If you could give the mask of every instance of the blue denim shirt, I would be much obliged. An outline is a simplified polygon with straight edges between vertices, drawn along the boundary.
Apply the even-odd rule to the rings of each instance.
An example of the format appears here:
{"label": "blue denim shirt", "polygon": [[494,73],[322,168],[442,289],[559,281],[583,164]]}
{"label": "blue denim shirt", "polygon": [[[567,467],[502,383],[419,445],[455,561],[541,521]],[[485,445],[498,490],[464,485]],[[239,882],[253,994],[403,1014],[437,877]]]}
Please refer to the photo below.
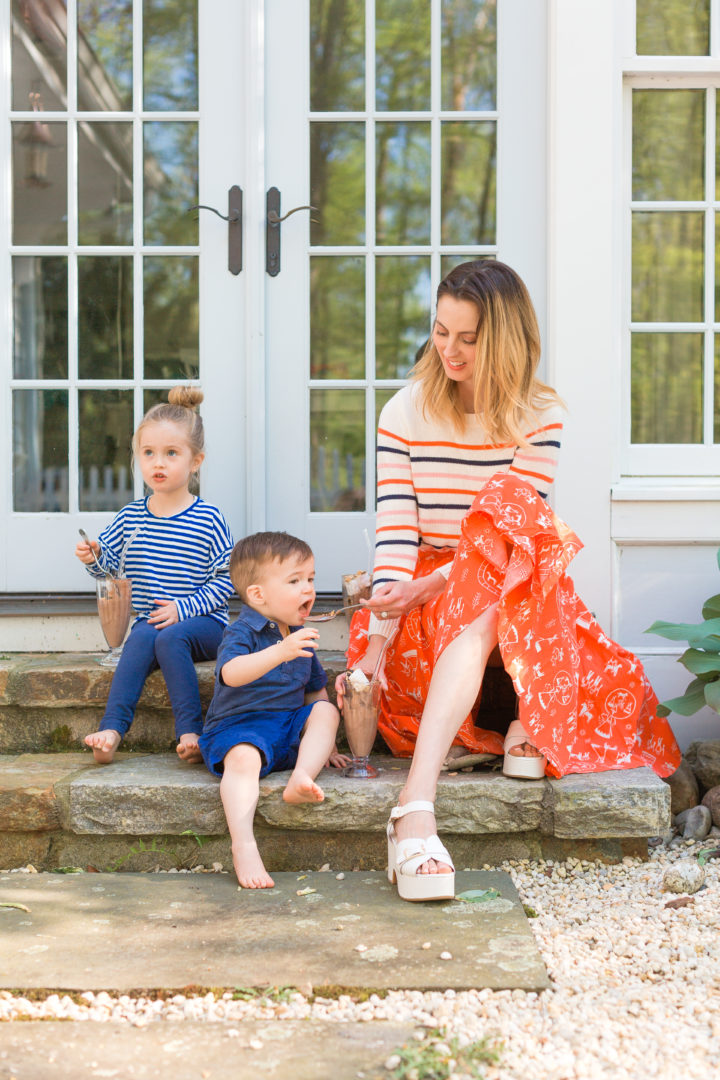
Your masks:
{"label": "blue denim shirt", "polygon": [[[327,683],[327,677],[315,654],[310,657],[300,657],[281,663],[259,678],[242,686],[232,687],[223,683],[221,674],[222,668],[229,660],[241,655],[258,652],[283,640],[277,623],[244,604],[237,620],[226,628],[218,652],[215,673],[216,677],[213,698],[209,707],[204,727],[205,732],[219,721],[228,717],[251,713],[295,710],[303,705],[305,694],[322,689]],[[301,627],[290,627],[291,632]]]}

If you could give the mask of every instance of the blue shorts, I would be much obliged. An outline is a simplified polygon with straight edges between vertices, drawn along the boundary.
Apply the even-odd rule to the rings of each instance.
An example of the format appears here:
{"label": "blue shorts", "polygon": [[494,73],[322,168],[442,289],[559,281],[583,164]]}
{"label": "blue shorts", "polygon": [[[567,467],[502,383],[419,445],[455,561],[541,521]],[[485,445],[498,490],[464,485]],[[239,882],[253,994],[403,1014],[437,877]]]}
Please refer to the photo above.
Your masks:
{"label": "blue shorts", "polygon": [[222,776],[224,758],[233,747],[242,744],[247,744],[257,747],[264,761],[259,776],[263,777],[271,772],[292,769],[296,764],[300,740],[314,702],[291,711],[284,710],[248,713],[233,717],[227,717],[219,721],[199,737],[198,744],[207,767],[215,776]]}

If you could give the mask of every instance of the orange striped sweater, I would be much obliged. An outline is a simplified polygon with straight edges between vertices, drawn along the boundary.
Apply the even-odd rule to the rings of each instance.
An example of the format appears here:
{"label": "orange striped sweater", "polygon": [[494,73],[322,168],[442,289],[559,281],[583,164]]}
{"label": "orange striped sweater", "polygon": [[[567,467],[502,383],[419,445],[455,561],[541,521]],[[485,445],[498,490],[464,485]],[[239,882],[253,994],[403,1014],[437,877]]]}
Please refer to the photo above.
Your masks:
{"label": "orange striped sweater", "polygon": [[[526,434],[529,446],[491,445],[479,419],[470,416],[464,432],[459,433],[451,423],[424,418],[417,402],[417,386],[410,384],[399,391],[384,407],[379,419],[377,458],[378,498],[374,587],[395,580],[411,580],[415,569],[419,544],[457,548],[462,518],[484,484],[496,473],[512,473],[531,483],[545,499],[555,478],[562,427],[562,408],[554,405],[543,412],[540,426],[535,423]],[[386,634],[395,621],[382,622],[372,616],[368,632]]]}

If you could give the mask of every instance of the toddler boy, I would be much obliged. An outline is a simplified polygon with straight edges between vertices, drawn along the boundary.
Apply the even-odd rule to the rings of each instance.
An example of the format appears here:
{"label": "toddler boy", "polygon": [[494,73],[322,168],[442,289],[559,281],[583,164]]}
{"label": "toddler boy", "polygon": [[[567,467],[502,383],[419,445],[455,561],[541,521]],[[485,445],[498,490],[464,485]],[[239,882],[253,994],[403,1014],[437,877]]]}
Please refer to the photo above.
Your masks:
{"label": "toddler boy", "polygon": [[237,620],[226,629],[217,654],[215,690],[199,744],[207,768],[221,778],[220,791],[232,842],[233,863],[240,885],[245,888],[271,888],[275,883],[264,868],[253,833],[253,818],[259,795],[259,778],[273,771],[293,769],[282,798],[289,803],[320,802],[325,797],[315,778],[325,764],[341,765],[346,760],[336,753],[335,740],[340,715],[326,693],[327,678],[316,657],[318,630],[302,626],[315,600],[313,553],[306,543],[286,533],[267,532],[250,535],[234,545],[228,570],[233,584],[244,605]]}

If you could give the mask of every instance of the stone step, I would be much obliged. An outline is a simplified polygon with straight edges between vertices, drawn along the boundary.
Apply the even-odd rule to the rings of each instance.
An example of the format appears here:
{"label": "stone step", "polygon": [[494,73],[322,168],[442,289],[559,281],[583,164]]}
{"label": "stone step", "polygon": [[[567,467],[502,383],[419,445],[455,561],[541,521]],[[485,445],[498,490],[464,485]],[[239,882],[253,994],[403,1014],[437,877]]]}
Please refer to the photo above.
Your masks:
{"label": "stone step", "polygon": [[[75,866],[99,869],[145,870],[221,862],[230,866],[230,851],[217,780],[201,766],[187,766],[173,754],[120,753],[112,765],[98,767],[87,753],[0,755],[0,869],[32,863],[38,870]],[[441,776],[436,803],[439,829],[460,867],[494,865],[506,858],[566,857],[617,859],[625,854],[647,856],[647,839],[670,828],[670,789],[648,769],[625,770],[529,782],[507,779],[495,770]],[[335,869],[381,869],[385,864],[384,825],[403,783],[408,761],[379,756],[380,776],[374,780],[348,780],[334,770],[324,770],[319,780],[327,796],[322,804],[289,807],[281,797],[288,773],[273,774],[262,781],[255,823],[259,845],[269,870],[317,869],[328,862]]]}
{"label": "stone step", "polygon": [[[84,736],[97,729],[104,711],[113,671],[100,665],[98,653],[17,653],[0,657],[0,753],[67,751],[82,748]],[[147,680],[138,705],[134,722],[123,743],[124,749],[157,752],[172,750],[175,744],[172,714],[163,675],[157,670]],[[478,723],[483,727],[504,730],[512,717],[515,699],[511,682],[502,668],[489,668],[485,679]],[[334,701],[334,677],[345,669],[345,654],[336,650],[323,650],[318,654],[328,675],[328,692]],[[203,708],[207,709],[214,686],[214,662],[196,664]]]}

